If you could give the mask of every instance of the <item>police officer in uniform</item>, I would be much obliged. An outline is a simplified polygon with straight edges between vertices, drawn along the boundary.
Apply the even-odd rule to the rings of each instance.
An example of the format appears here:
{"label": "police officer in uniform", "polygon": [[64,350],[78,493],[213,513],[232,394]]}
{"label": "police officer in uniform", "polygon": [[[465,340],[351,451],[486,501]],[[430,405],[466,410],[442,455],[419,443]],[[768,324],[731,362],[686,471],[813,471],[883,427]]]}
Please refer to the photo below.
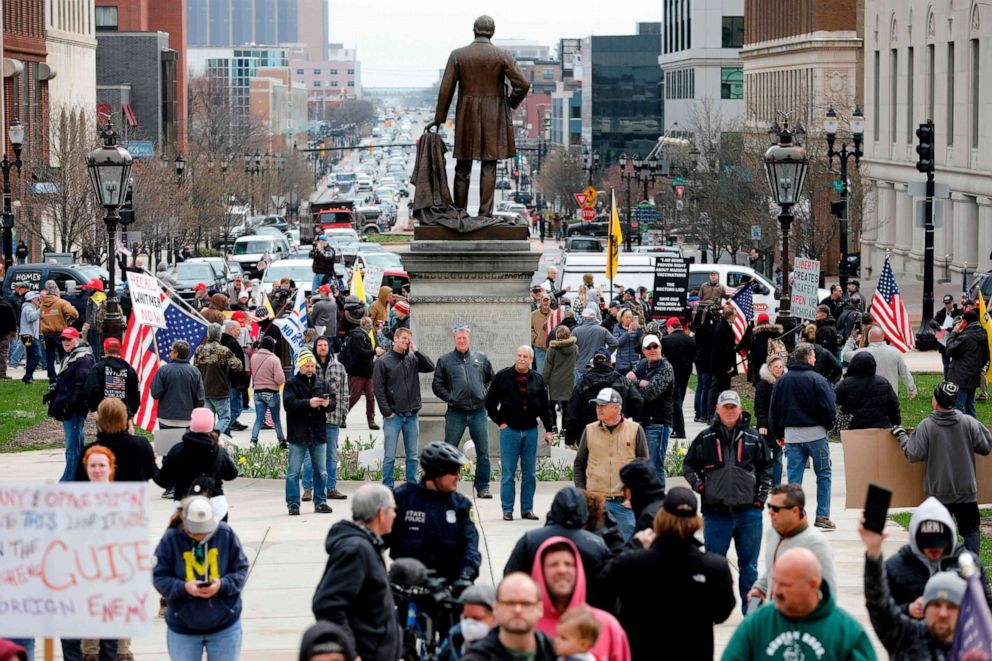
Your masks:
{"label": "police officer in uniform", "polygon": [[474,510],[471,500],[456,491],[461,468],[470,462],[456,447],[442,441],[432,441],[420,453],[420,464],[424,474],[419,483],[404,483],[395,489],[396,517],[391,533],[384,538],[392,558],[416,558],[451,585],[456,596],[473,582],[478,575],[481,562]]}

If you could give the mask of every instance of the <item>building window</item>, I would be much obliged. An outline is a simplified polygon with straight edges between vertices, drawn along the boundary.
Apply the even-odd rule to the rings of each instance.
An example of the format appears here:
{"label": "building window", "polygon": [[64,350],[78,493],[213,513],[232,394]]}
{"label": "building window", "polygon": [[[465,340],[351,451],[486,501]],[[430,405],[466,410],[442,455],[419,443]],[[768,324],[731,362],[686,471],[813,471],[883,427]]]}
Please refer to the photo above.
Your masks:
{"label": "building window", "polygon": [[321,69],[317,68],[313,69],[313,75],[317,75],[317,76],[321,75]]}
{"label": "building window", "polygon": [[542,73],[543,80],[554,80],[554,70],[549,68],[545,68]]}
{"label": "building window", "polygon": [[721,99],[730,100],[743,100],[743,73],[741,67],[721,67]]}
{"label": "building window", "polygon": [[355,71],[353,68],[351,68],[347,70],[347,74],[350,75],[354,75]]}
{"label": "building window", "polygon": [[118,8],[115,6],[99,6],[95,8],[95,25],[96,31],[117,31],[118,27]]}
{"label": "building window", "polygon": [[744,16],[722,16],[722,48],[742,48],[744,41]]}
{"label": "building window", "polygon": [[907,67],[906,90],[907,95],[906,106],[906,140],[907,144],[912,144],[914,136],[914,75],[915,71],[914,52],[914,47],[908,47],[907,52]]}
{"label": "building window", "polygon": [[890,70],[889,74],[890,82],[890,98],[889,102],[890,106],[890,138],[892,143],[897,143],[897,128],[898,108],[897,104],[898,84],[898,50],[893,48],[890,52]]}
{"label": "building window", "polygon": [[873,110],[872,114],[873,130],[873,138],[876,142],[880,140],[879,125],[880,101],[880,51],[874,51],[873,76]]}
{"label": "building window", "polygon": [[300,68],[299,68],[297,69],[296,70],[296,75],[300,76],[304,75],[304,69]]}
{"label": "building window", "polygon": [[338,87],[338,81],[330,81],[330,85],[333,89],[334,88]]}
{"label": "building window", "polygon": [[347,86],[351,88],[355,87],[355,82],[353,81],[348,81]]}
{"label": "building window", "polygon": [[313,87],[317,88],[321,87],[321,81],[317,80],[316,80],[314,81],[313,82]]}
{"label": "building window", "polygon": [[970,96],[971,110],[971,147],[976,149],[979,145],[979,125],[980,91],[979,85],[980,81],[980,76],[979,39],[973,39],[970,41],[971,55],[971,92]]}
{"label": "building window", "polygon": [[338,70],[336,69],[330,69],[330,75],[336,75],[338,74]]}
{"label": "building window", "polygon": [[947,95],[946,100],[947,116],[946,120],[947,124],[947,146],[953,146],[954,142],[954,106],[955,98],[954,94],[955,84],[955,43],[950,41],[947,45]]}

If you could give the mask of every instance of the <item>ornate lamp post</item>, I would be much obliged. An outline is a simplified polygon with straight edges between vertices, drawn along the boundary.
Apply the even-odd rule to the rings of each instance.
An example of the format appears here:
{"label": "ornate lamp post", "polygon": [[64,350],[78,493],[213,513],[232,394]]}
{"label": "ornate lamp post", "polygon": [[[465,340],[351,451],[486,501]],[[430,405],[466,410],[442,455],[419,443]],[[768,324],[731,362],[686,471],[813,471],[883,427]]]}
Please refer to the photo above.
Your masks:
{"label": "ornate lamp post", "polygon": [[114,249],[115,236],[120,218],[119,210],[124,201],[132,165],[132,158],[128,151],[119,145],[112,124],[108,122],[101,132],[104,142],[103,146],[92,150],[87,157],[87,166],[93,187],[99,201],[106,211],[105,221],[108,238],[109,293],[102,310],[103,314],[102,337],[122,339],[125,326],[116,291]]}
{"label": "ornate lamp post", "polygon": [[848,151],[846,142],[842,143],[840,151],[835,151],[834,147],[838,128],[838,120],[835,110],[830,106],[825,115],[824,130],[828,146],[828,167],[832,169],[833,159],[837,157],[840,167],[841,188],[840,192],[841,200],[832,203],[832,212],[838,217],[840,233],[839,240],[839,279],[842,290],[846,293],[848,274],[848,228],[849,212],[848,161],[853,156],[857,168],[863,153],[861,149],[864,127],[864,116],[857,106],[853,110],[849,124],[854,147],[852,151]]}
{"label": "ornate lamp post", "polygon": [[[639,173],[643,166],[644,162],[639,154],[635,154],[630,158],[623,152],[618,159],[621,182],[625,185],[626,205],[626,220],[624,230],[624,236],[625,248],[628,252],[632,250],[631,223],[632,214],[631,201],[631,185],[632,181],[638,181]],[[633,167],[629,171],[627,167],[628,163]]]}
{"label": "ornate lamp post", "polygon": [[586,148],[584,155],[583,170],[588,174],[588,185],[592,187],[594,173],[600,168],[600,156],[599,152],[593,152],[590,148]]}
{"label": "ornate lamp post", "polygon": [[790,130],[787,116],[781,129],[776,121],[769,129],[768,134],[773,143],[764,156],[765,172],[773,200],[780,207],[779,220],[782,236],[782,246],[781,267],[783,271],[783,286],[778,315],[780,323],[786,331],[791,330],[795,323],[790,314],[790,297],[788,286],[790,229],[793,218],[791,210],[800,197],[808,169],[808,160],[806,152],[800,143],[805,134],[800,126]]}
{"label": "ornate lamp post", "polygon": [[0,168],[3,178],[3,213],[2,217],[3,243],[3,255],[5,271],[13,265],[13,235],[14,217],[12,212],[11,203],[10,172],[12,168],[16,167],[19,175],[22,166],[21,155],[24,136],[24,128],[16,117],[11,120],[8,130],[8,134],[14,153],[14,161],[9,161],[6,151],[0,161]]}
{"label": "ornate lamp post", "polygon": [[249,175],[250,203],[250,217],[254,217],[255,213],[254,202],[254,183],[253,185],[254,176],[260,174],[262,167],[261,162],[262,156],[257,150],[254,154],[246,154],[244,157],[244,172]]}

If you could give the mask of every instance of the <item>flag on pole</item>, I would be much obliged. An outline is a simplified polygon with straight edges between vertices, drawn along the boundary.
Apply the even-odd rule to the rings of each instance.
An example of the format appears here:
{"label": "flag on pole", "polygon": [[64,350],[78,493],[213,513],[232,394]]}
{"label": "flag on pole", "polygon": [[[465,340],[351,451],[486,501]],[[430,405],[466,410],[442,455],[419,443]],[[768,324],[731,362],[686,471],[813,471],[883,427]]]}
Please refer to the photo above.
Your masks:
{"label": "flag on pole", "polygon": [[986,600],[979,573],[974,566],[974,559],[967,552],[961,555],[961,572],[967,583],[965,594],[960,607],[951,650],[947,658],[955,661],[969,659],[988,659],[989,651],[992,647],[992,613]]}
{"label": "flag on pole", "polygon": [[350,295],[355,296],[365,305],[366,300],[366,296],[360,268],[356,264],[352,270],[352,277],[349,291]]}
{"label": "flag on pole", "polygon": [[907,352],[915,347],[915,336],[911,327],[907,311],[891,269],[889,258],[886,258],[871,305],[871,315],[883,330],[886,338],[891,344],[901,352]]}
{"label": "flag on pole", "polygon": [[612,282],[618,270],[618,265],[620,246],[623,239],[618,210],[616,205],[615,192],[611,190],[611,217],[608,234],[608,250],[605,275],[607,279]]}
{"label": "flag on pole", "polygon": [[151,384],[161,365],[168,361],[169,349],[174,341],[181,340],[186,341],[192,350],[199,346],[206,335],[207,325],[205,321],[189,313],[166,298],[164,312],[166,328],[157,329],[137,323],[133,314],[130,319],[122,343],[122,357],[135,368],[139,379],[140,405],[134,422],[145,431],[153,432],[157,425],[157,401],[150,396]]}
{"label": "flag on pole", "polygon": [[[982,292],[978,290],[978,298],[979,320],[986,332],[988,344],[990,349],[990,355],[992,355],[992,316],[989,312],[983,296]],[[991,364],[986,376],[992,381],[992,364]]]}
{"label": "flag on pole", "polygon": [[737,292],[730,300],[730,304],[736,313],[732,325],[734,333],[735,342],[740,343],[753,317],[754,312],[753,301],[752,285],[749,281],[745,286],[741,287]]}
{"label": "flag on pole", "polygon": [[962,292],[961,296],[962,298],[962,302],[966,301],[969,297],[968,296],[968,284],[967,269],[965,268],[962,272]]}
{"label": "flag on pole", "polygon": [[296,360],[305,346],[303,336],[308,324],[305,294],[301,286],[297,291],[297,295],[290,314],[273,322],[280,330],[293,352],[293,373],[296,373]]}

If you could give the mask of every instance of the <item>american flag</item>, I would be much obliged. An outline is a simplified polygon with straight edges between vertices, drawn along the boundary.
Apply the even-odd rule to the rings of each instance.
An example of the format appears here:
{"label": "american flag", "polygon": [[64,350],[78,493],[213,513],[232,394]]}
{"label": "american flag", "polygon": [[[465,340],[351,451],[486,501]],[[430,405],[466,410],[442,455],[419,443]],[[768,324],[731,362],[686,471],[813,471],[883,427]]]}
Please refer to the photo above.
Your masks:
{"label": "american flag", "polygon": [[175,340],[185,340],[193,350],[201,343],[206,334],[208,324],[167,299],[164,314],[167,324],[165,328],[157,329],[136,323],[134,314],[129,321],[123,341],[123,358],[135,368],[139,378],[140,406],[135,421],[138,426],[151,433],[157,427],[157,401],[150,396],[151,383],[162,363],[168,361],[169,348]]}
{"label": "american flag", "polygon": [[751,283],[749,282],[738,290],[736,294],[730,299],[730,304],[736,313],[732,324],[735,338],[735,342],[740,343],[754,315],[752,287]]}
{"label": "american flag", "polygon": [[870,311],[872,316],[883,330],[886,338],[891,344],[901,352],[907,352],[915,347],[915,337],[911,327],[907,311],[896,282],[893,275],[889,260],[887,257],[874,294]]}
{"label": "american flag", "polygon": [[557,308],[551,310],[545,325],[545,336],[549,335],[555,327],[556,328],[563,320],[565,315],[566,307],[567,306],[561,305]]}

